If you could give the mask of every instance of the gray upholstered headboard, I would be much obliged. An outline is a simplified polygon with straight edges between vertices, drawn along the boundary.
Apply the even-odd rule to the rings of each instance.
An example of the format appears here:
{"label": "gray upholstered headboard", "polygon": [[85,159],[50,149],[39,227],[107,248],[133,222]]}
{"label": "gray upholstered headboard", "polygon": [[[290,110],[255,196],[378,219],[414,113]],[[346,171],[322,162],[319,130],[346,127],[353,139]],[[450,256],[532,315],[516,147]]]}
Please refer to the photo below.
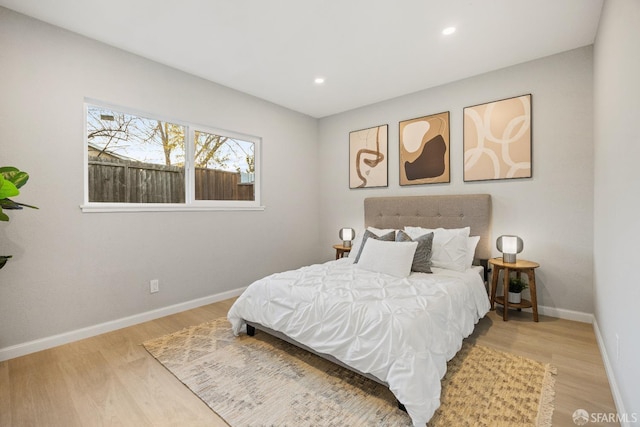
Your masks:
{"label": "gray upholstered headboard", "polygon": [[408,196],[366,198],[364,202],[365,220],[365,227],[388,228],[401,229],[405,226],[418,226],[428,228],[459,228],[470,226],[470,236],[480,236],[480,240],[477,246],[475,258],[485,260],[491,258],[492,249],[491,226],[491,197],[488,193],[467,195]]}

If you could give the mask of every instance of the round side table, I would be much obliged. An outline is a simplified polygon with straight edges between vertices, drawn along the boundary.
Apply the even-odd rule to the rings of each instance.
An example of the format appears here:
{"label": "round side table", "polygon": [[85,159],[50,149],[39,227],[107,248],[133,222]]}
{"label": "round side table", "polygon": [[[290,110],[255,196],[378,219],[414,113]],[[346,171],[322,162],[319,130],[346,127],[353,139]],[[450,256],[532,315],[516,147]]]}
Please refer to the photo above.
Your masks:
{"label": "round side table", "polygon": [[[526,260],[519,259],[514,263],[506,263],[500,258],[493,258],[488,261],[492,268],[491,293],[490,299],[492,311],[497,303],[503,306],[503,321],[508,321],[508,308],[515,308],[519,309],[526,308],[532,308],[533,312],[533,320],[538,323],[538,312],[536,288],[535,275],[535,269],[540,266],[538,263]],[[528,280],[528,285],[530,290],[531,300],[522,299],[520,303],[512,303],[508,301],[509,277],[512,272],[516,273],[519,278],[522,273],[527,274]],[[496,296],[498,277],[501,270],[503,271],[503,280],[504,296]]]}
{"label": "round side table", "polygon": [[333,245],[333,247],[336,251],[336,260],[342,258],[351,251],[351,247],[346,247],[341,244],[337,245]]}

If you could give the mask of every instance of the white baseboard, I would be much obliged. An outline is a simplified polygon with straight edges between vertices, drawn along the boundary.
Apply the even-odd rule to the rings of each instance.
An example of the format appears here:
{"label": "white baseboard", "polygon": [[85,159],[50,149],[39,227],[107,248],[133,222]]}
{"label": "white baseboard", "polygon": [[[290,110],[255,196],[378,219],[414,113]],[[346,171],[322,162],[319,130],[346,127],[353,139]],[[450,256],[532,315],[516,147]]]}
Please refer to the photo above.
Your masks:
{"label": "white baseboard", "polygon": [[0,362],[50,348],[98,335],[159,318],[238,296],[247,288],[241,288],[177,304],[153,310],[119,319],[48,337],[3,348],[0,348]]}
{"label": "white baseboard", "polygon": [[[593,326],[596,339],[603,361],[609,383],[616,407],[617,414],[627,414],[624,405],[622,397],[620,393],[610,360],[600,330],[598,326],[597,319],[594,318]],[[629,421],[621,420],[621,427],[632,427]]]}
{"label": "white baseboard", "polygon": [[557,308],[553,307],[543,306],[538,306],[538,312],[539,314],[563,319],[567,320],[571,320],[590,324],[594,322],[594,315],[590,313],[581,312]]}

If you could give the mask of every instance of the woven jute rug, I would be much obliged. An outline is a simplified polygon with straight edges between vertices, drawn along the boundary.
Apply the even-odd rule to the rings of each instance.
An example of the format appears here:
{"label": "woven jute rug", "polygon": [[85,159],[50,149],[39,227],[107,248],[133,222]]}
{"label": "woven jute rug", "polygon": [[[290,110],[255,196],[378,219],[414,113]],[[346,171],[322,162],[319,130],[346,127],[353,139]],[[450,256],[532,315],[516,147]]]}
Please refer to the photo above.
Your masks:
{"label": "woven jute rug", "polygon": [[[145,342],[144,348],[232,427],[258,426],[411,426],[408,414],[397,409],[395,398],[389,390],[381,385],[260,331],[253,338],[245,335],[234,337],[226,318],[213,321]],[[429,427],[462,426],[550,426],[553,410],[555,368],[538,362],[478,345],[464,344],[460,352],[450,361],[443,382],[441,405],[429,423]]]}

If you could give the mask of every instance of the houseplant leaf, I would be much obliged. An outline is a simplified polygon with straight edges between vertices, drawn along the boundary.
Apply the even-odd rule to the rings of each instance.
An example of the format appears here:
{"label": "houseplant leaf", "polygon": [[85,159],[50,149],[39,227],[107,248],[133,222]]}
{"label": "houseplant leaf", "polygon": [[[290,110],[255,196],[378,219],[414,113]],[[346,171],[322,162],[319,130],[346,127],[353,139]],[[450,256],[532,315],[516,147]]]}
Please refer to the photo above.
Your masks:
{"label": "houseplant leaf", "polygon": [[22,209],[22,204],[16,202],[11,199],[7,198],[3,199],[0,199],[0,207],[3,209],[13,210],[18,209]]}
{"label": "houseplant leaf", "polygon": [[29,174],[14,167],[0,167],[0,174],[7,180],[13,183],[17,188],[21,188],[29,180]]}
{"label": "houseplant leaf", "polygon": [[528,285],[522,279],[513,277],[509,279],[509,292],[514,293],[521,293],[523,290],[528,288]]}
{"label": "houseplant leaf", "polygon": [[[4,213],[2,209],[22,209],[24,206],[37,209],[37,207],[13,201],[8,197],[13,197],[20,194],[19,188],[26,184],[29,178],[28,174],[14,167],[7,166],[5,167],[0,167],[0,221],[6,222],[10,220],[9,216]],[[12,255],[2,255],[0,258],[0,267],[1,269]]]}
{"label": "houseplant leaf", "polygon": [[19,190],[14,183],[0,175],[0,199],[4,199],[6,198],[15,196],[19,194]]}
{"label": "houseplant leaf", "polygon": [[0,167],[0,221],[9,221],[10,218],[3,212],[3,209],[23,209],[23,207],[27,207],[37,209],[37,207],[13,201],[9,198],[20,194],[19,188],[23,186],[28,181],[29,177],[28,173],[11,166],[6,166],[4,167]]}

